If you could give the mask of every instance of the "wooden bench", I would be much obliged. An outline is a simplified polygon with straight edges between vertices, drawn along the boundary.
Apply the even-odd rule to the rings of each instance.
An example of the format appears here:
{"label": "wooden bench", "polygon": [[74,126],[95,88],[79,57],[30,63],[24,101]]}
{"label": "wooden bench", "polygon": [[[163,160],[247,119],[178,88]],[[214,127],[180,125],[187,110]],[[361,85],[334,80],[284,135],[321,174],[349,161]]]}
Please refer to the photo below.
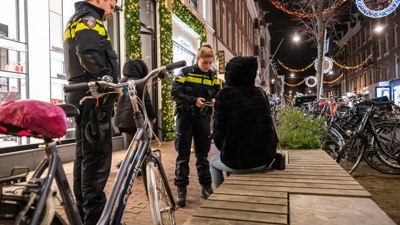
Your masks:
{"label": "wooden bench", "polygon": [[395,224],[371,199],[371,195],[346,172],[327,154],[321,150],[295,150],[287,152],[287,165],[285,171],[271,170],[263,173],[245,174],[232,174],[201,206],[185,223],[185,225],[206,225],[210,224],[221,225],[254,225],[277,224],[378,224]]}

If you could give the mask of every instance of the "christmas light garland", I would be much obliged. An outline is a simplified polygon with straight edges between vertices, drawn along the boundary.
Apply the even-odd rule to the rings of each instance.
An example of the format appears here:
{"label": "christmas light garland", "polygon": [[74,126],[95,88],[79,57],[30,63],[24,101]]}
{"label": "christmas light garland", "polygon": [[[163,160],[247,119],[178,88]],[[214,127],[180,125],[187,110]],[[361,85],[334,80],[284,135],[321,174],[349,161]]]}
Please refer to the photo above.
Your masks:
{"label": "christmas light garland", "polygon": [[[173,59],[172,32],[172,14],[165,6],[165,1],[159,1],[159,7],[160,37],[160,45],[161,65],[163,66],[172,63]],[[161,111],[162,115],[162,126],[163,130],[169,131],[174,130],[173,102],[170,95],[172,84],[171,79],[166,81],[162,81],[162,87],[161,91],[162,99],[162,107]],[[174,140],[174,133],[170,132],[166,132],[162,131],[162,141],[170,141]]]}
{"label": "christmas light garland", "polygon": [[[283,11],[288,14],[298,17],[303,18],[307,18],[312,17],[316,14],[312,13],[310,13],[306,14],[293,11],[287,9],[278,2],[275,0],[270,0],[271,3],[277,8]],[[328,12],[330,12],[340,6],[348,0],[343,0],[338,3],[339,4],[334,5],[329,8],[324,10],[323,12],[324,14]]]}
{"label": "christmas light garland", "polygon": [[308,69],[314,64],[316,60],[314,60],[311,64],[306,67],[302,69],[292,69],[286,66],[280,61],[278,59],[279,64],[284,68],[290,71],[295,72],[302,72]]}
{"label": "christmas light garland", "polygon": [[335,82],[339,80],[343,75],[342,73],[339,77],[334,80],[329,82],[325,81],[323,81],[323,83],[327,83],[330,84]]}
{"label": "christmas light garland", "polygon": [[180,0],[175,0],[177,1],[173,1],[173,13],[183,22],[187,25],[198,34],[200,35],[200,42],[201,40],[200,46],[207,41],[206,34],[206,29],[204,24],[183,4]]}
{"label": "christmas light garland", "polygon": [[[160,41],[161,61],[161,65],[166,65],[173,62],[173,51],[172,28],[172,14],[165,6],[165,1],[161,0],[157,0],[159,3]],[[197,33],[200,35],[200,39],[201,43],[206,42],[206,30],[204,24],[180,1],[173,1],[173,13],[181,20]],[[170,93],[172,85],[172,81],[163,81],[161,90],[162,94],[162,124],[163,130],[170,131],[174,129],[173,102]],[[162,132],[163,141],[170,141],[174,140],[174,133],[170,132]]]}
{"label": "christmas light garland", "polygon": [[140,7],[139,0],[126,0],[124,6],[125,28],[126,55],[126,60],[137,59],[141,59],[142,57],[141,47],[142,45],[140,31],[141,26],[140,17]]}
{"label": "christmas light garland", "polygon": [[362,63],[356,66],[352,67],[341,65],[335,61],[335,60],[331,58],[334,63],[340,67],[346,69],[356,69],[360,67],[366,63],[372,56],[373,55],[369,55]]}
{"label": "christmas light garland", "polygon": [[298,86],[305,82],[306,80],[306,78],[303,78],[305,79],[301,82],[297,84],[292,84],[294,85],[290,84],[289,84],[285,82],[283,83],[285,84],[292,87],[294,86]]}

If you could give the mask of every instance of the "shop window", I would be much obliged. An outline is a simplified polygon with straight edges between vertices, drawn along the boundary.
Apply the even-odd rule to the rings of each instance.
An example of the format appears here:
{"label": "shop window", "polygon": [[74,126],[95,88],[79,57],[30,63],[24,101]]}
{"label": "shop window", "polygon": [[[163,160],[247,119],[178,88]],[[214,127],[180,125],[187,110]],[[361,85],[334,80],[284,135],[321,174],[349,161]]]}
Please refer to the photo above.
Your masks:
{"label": "shop window", "polygon": [[367,40],[367,28],[365,25],[364,30],[364,44],[366,44]]}
{"label": "shop window", "polygon": [[219,8],[220,4],[220,0],[217,0],[216,3],[216,18],[217,30],[217,34],[220,38],[221,35],[220,30],[220,10]]}
{"label": "shop window", "polygon": [[232,23],[231,14],[229,11],[228,16],[228,36],[229,42],[228,46],[232,49],[233,49],[232,36],[233,36],[232,31]]}
{"label": "shop window", "polygon": [[[234,35],[235,41],[235,51],[238,56],[238,51],[239,53],[238,48],[238,36],[236,36],[238,35]],[[234,29],[235,34],[237,34],[238,33],[237,24],[235,21],[235,31]]]}
{"label": "shop window", "polygon": [[381,41],[380,39],[378,45],[379,51],[379,55],[378,59],[380,59],[382,55],[381,42]]}
{"label": "shop window", "polygon": [[223,21],[223,40],[226,45],[227,43],[227,33],[226,18],[226,7],[224,2],[222,6],[223,7],[222,10],[223,18],[222,23]]}
{"label": "shop window", "polygon": [[385,41],[386,46],[386,50],[385,54],[388,54],[389,52],[389,34],[386,34]]}
{"label": "shop window", "polygon": [[198,1],[196,0],[187,0],[191,6],[192,5],[195,9],[197,12],[198,9]]}
{"label": "shop window", "polygon": [[399,57],[396,53],[395,55],[395,74],[396,78],[399,78]]}
{"label": "shop window", "polygon": [[[15,100],[26,99],[27,97],[27,89],[26,84],[28,59],[26,54],[28,49],[27,44],[27,34],[25,21],[26,11],[25,0],[11,0],[2,4],[0,10],[0,104]],[[13,146],[17,146],[26,143],[27,138],[20,138],[4,135],[0,135],[0,148],[5,148]]]}
{"label": "shop window", "polygon": [[398,47],[398,26],[395,22],[394,25],[394,47]]}
{"label": "shop window", "polygon": [[238,35],[239,42],[239,46],[238,50],[239,52],[239,56],[243,55],[242,54],[242,38],[241,31],[239,28],[239,37]]}
{"label": "shop window", "polygon": [[[141,0],[139,1],[140,7],[140,21],[148,27],[149,27],[154,30],[156,29],[155,24],[155,4],[154,0]],[[113,16],[115,17],[110,19],[114,20],[112,19],[116,20],[118,17]],[[196,11],[197,9],[197,0],[192,2],[196,2]],[[107,23],[113,22],[109,20]],[[112,33],[110,32],[112,31],[108,30],[109,33]]]}

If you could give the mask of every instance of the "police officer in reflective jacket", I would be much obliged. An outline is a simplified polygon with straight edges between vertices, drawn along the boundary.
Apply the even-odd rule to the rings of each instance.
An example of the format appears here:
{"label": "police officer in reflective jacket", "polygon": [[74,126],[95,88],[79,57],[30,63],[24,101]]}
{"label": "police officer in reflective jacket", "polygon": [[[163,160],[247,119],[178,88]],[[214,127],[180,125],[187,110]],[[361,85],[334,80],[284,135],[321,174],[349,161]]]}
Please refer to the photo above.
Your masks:
{"label": "police officer in reflective jacket", "polygon": [[189,184],[189,162],[191,150],[192,136],[194,141],[196,161],[196,165],[199,182],[202,187],[202,198],[208,198],[213,192],[211,186],[211,178],[208,159],[207,159],[211,144],[210,127],[211,114],[214,106],[215,96],[220,88],[220,84],[217,75],[210,69],[215,58],[213,50],[210,44],[205,43],[198,51],[196,65],[183,68],[180,72],[180,78],[175,80],[172,87],[171,95],[176,104],[176,108],[175,112],[176,118],[175,138],[174,142],[176,151],[178,152],[178,156],[176,160],[175,180],[175,184],[178,188],[178,196],[176,202],[181,208],[185,206],[187,190],[186,186]]}
{"label": "police officer in reflective jacket", "polygon": [[[81,218],[85,225],[97,223],[100,217],[106,202],[106,197],[103,191],[110,172],[112,149],[112,134],[111,119],[115,97],[111,95],[95,100],[86,100],[79,106],[79,101],[88,93],[82,92],[67,93],[66,101],[78,107],[81,113],[76,119],[76,154],[73,173],[74,179],[73,187],[77,205]],[[100,80],[104,75],[109,75],[108,79],[117,84],[119,76],[118,58],[111,45],[110,39],[103,22],[112,16],[117,0],[88,0],[75,3],[75,12],[69,20],[65,29],[64,38],[64,56],[66,72],[70,84]]]}

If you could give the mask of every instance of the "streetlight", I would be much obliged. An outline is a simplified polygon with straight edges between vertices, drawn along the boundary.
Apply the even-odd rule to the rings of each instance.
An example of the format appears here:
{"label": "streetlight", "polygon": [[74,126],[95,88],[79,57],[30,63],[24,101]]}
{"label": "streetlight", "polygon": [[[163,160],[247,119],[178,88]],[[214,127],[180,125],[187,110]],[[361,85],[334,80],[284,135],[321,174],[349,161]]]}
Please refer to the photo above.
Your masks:
{"label": "streetlight", "polygon": [[289,93],[292,93],[292,91],[289,91]]}
{"label": "streetlight", "polygon": [[377,32],[381,32],[383,29],[383,27],[379,25],[375,28],[376,33]]}
{"label": "streetlight", "polygon": [[331,72],[330,70],[329,74],[333,74],[332,70]]}
{"label": "streetlight", "polygon": [[308,92],[311,93],[311,91]]}
{"label": "streetlight", "polygon": [[293,38],[294,41],[297,42],[301,39],[300,38],[297,33],[298,32],[296,32]]}
{"label": "streetlight", "polygon": [[292,72],[291,77],[294,77],[294,74]]}

